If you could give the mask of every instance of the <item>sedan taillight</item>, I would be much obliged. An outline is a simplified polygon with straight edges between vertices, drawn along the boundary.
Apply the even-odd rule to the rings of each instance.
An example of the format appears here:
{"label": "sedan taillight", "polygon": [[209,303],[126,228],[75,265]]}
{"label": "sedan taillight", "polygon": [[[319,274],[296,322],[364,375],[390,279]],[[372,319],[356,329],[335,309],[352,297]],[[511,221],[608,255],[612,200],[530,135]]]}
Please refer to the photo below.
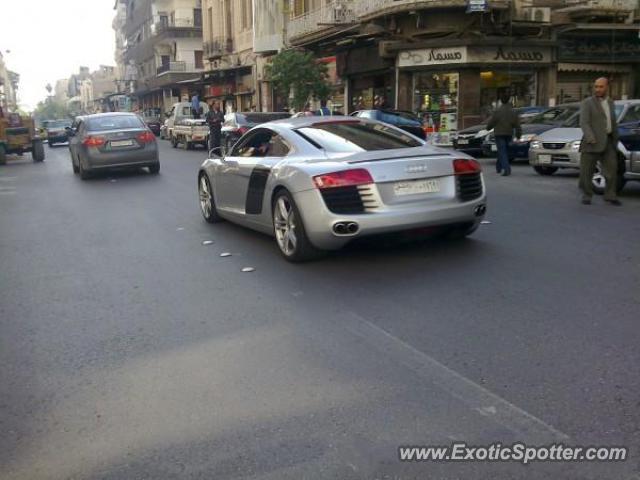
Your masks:
{"label": "sedan taillight", "polygon": [[453,165],[454,171],[456,175],[463,174],[468,174],[477,173],[481,172],[481,167],[480,163],[475,160],[471,159],[453,159]]}
{"label": "sedan taillight", "polygon": [[138,134],[136,138],[137,138],[138,142],[143,144],[148,143],[155,141],[155,136],[152,132],[148,131],[147,131],[139,134]]}
{"label": "sedan taillight", "polygon": [[353,186],[368,184],[374,183],[370,173],[365,169],[352,169],[315,176],[313,178],[316,187],[320,189],[325,189],[338,187]]}
{"label": "sedan taillight", "polygon": [[106,143],[106,139],[104,137],[100,136],[88,136],[82,141],[83,145],[91,147],[98,147],[103,145]]}

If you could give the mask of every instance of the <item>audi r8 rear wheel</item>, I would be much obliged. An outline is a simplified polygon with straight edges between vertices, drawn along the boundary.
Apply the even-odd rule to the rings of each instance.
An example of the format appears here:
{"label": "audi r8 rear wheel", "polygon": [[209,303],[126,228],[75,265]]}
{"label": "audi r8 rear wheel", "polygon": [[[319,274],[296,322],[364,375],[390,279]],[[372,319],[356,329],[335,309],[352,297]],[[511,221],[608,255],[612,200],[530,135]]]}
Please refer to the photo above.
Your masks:
{"label": "audi r8 rear wheel", "polygon": [[200,208],[204,218],[209,223],[218,223],[224,220],[218,213],[216,208],[210,181],[206,173],[202,173],[199,178],[198,184]]}
{"label": "audi r8 rear wheel", "polygon": [[273,201],[272,212],[274,231],[276,242],[281,253],[288,261],[295,262],[299,262],[311,260],[320,256],[322,251],[313,246],[309,240],[306,234],[300,213],[290,193],[285,190],[280,190],[276,195]]}

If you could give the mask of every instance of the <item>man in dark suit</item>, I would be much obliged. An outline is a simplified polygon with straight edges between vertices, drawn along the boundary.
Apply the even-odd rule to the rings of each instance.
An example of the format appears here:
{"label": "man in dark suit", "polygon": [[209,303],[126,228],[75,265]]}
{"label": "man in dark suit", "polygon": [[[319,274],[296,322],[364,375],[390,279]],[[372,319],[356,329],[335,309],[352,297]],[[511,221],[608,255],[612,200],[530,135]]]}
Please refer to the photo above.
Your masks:
{"label": "man in dark suit", "polygon": [[582,204],[590,205],[593,192],[592,178],[595,171],[597,162],[600,162],[606,184],[604,196],[606,202],[618,206],[622,204],[617,198],[616,182],[617,176],[617,146],[618,142],[617,123],[613,101],[608,96],[609,81],[605,78],[598,78],[594,84],[594,95],[582,101],[580,111],[580,126],[583,132],[583,136],[580,148],[581,154],[579,187],[582,192]]}
{"label": "man in dark suit", "polygon": [[509,161],[508,147],[514,135],[518,138],[523,134],[518,116],[510,104],[511,97],[508,91],[502,91],[500,95],[501,104],[495,111],[489,121],[487,126],[487,130],[494,130],[494,134],[497,150],[497,156],[496,171],[503,176],[509,176],[511,173],[511,167]]}

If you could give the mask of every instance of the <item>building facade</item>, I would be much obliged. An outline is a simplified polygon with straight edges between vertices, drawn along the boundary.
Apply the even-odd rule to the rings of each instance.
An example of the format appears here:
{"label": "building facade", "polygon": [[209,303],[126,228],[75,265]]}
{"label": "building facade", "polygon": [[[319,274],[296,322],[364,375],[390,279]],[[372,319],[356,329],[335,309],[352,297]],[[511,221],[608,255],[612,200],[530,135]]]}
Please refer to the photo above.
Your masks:
{"label": "building facade", "polygon": [[[117,11],[113,26],[116,30],[116,57],[119,73],[124,77],[118,80],[120,90],[135,97],[137,109],[157,108],[168,111],[173,103],[190,97],[199,87],[200,75],[204,70],[202,31],[202,9],[200,0],[121,0],[116,6]],[[118,41],[122,43],[118,49]]]}
{"label": "building facade", "polygon": [[0,54],[0,106],[4,112],[11,111],[17,111],[19,106],[17,94],[20,76],[18,74],[8,69],[1,51]]}
{"label": "building facade", "polygon": [[[218,100],[224,107],[225,111],[249,111],[257,108],[258,100],[256,79],[257,55],[254,50],[254,0],[203,0],[203,30],[206,67],[203,77],[203,87],[204,95],[207,100]],[[266,24],[270,18],[255,18]]]}
{"label": "building facade", "polygon": [[580,100],[591,93],[593,80],[602,75],[612,79],[611,92],[614,98],[638,97],[638,66],[640,49],[637,0],[494,0],[472,2],[465,0],[290,0],[291,12],[287,40],[291,47],[312,50],[320,60],[335,57],[337,74],[334,96],[336,103],[344,102],[344,112],[375,107],[374,103],[382,101],[386,107],[415,112],[422,118],[429,134],[435,143],[448,145],[451,132],[483,121],[495,107],[501,92],[508,90],[517,106],[550,105]]}

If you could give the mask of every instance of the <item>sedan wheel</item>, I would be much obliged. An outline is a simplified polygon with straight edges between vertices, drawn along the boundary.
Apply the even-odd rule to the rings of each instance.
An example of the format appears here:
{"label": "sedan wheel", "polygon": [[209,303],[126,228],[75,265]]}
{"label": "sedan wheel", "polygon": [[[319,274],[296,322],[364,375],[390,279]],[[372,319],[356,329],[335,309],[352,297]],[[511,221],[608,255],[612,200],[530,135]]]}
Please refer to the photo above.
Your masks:
{"label": "sedan wheel", "polygon": [[[592,184],[594,193],[601,195],[605,193],[606,187],[606,179],[604,175],[599,161],[596,165],[596,170],[592,178]],[[616,192],[620,193],[624,186],[626,182],[624,177],[624,173],[620,173],[620,171],[618,171],[616,186]]]}
{"label": "sedan wheel", "polygon": [[200,208],[204,218],[209,223],[217,223],[223,221],[223,218],[219,215],[215,206],[215,202],[213,197],[213,193],[209,179],[206,174],[201,174],[198,184]]}
{"label": "sedan wheel", "polygon": [[321,251],[314,247],[309,240],[307,236],[298,210],[293,200],[288,192],[283,190],[278,193],[274,201],[273,208],[273,222],[276,241],[282,255],[288,260],[294,262],[298,262],[313,259],[320,255]]}

